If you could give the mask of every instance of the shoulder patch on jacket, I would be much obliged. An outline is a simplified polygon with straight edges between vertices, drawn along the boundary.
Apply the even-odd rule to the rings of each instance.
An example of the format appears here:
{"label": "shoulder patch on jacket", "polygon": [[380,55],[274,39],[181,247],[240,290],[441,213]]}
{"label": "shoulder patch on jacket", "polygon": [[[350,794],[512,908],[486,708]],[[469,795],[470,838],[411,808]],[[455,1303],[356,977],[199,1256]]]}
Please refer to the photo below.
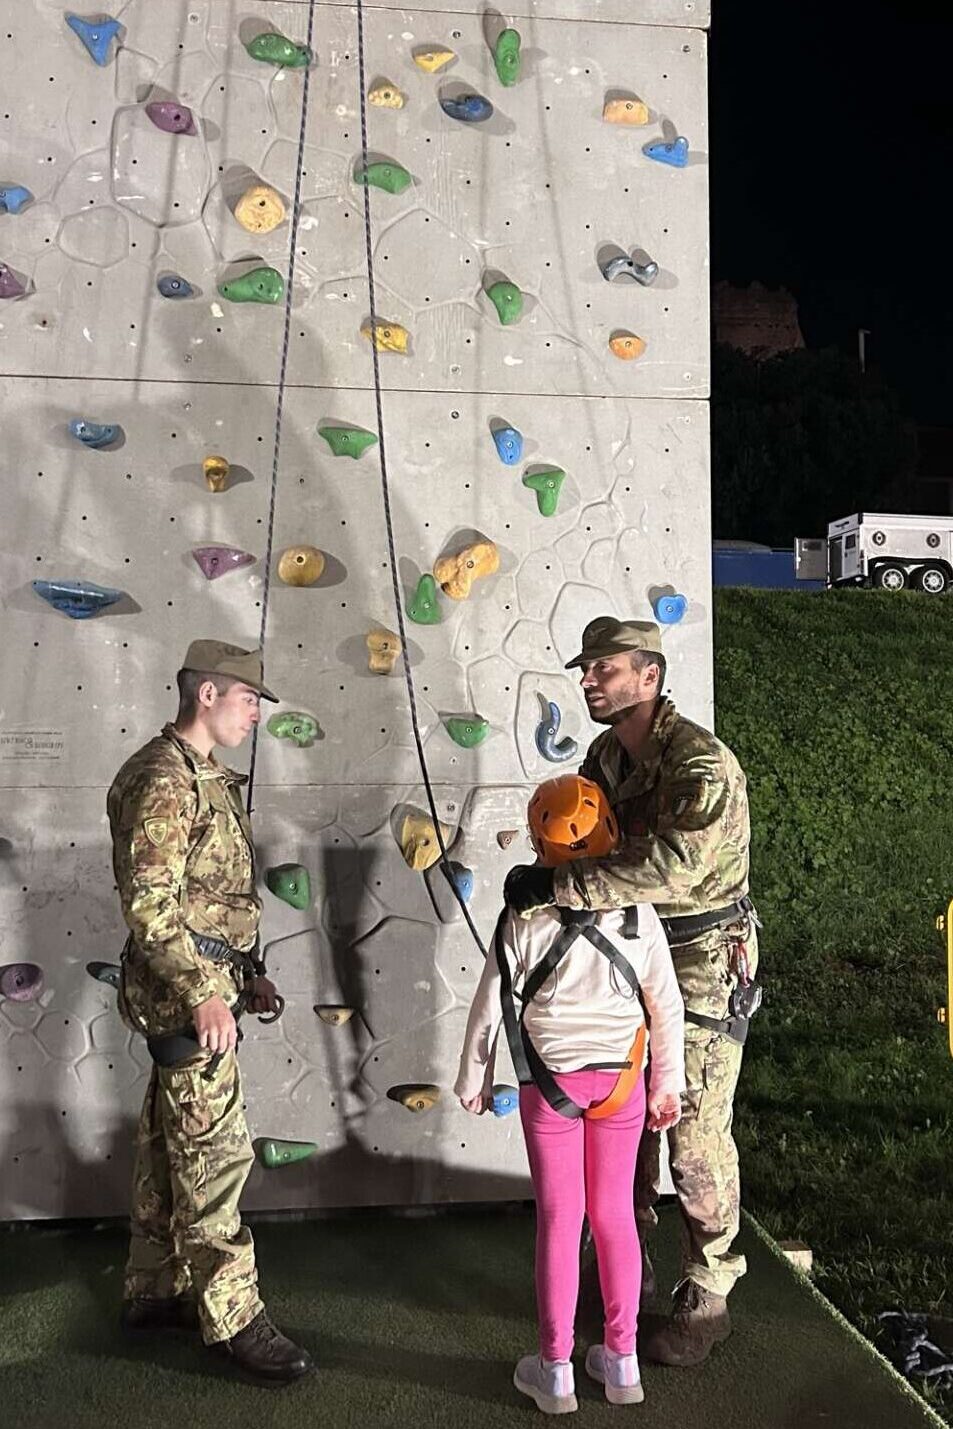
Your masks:
{"label": "shoulder patch on jacket", "polygon": [[151,817],[144,820],[143,827],[146,838],[155,846],[159,847],[166,841],[169,831],[169,820],[165,818]]}

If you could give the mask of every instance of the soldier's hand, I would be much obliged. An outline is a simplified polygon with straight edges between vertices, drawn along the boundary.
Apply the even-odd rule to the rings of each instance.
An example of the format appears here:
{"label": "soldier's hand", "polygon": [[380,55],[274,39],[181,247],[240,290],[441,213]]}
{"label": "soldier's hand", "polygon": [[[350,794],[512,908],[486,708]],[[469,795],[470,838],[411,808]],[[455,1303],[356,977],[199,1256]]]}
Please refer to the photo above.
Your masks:
{"label": "soldier's hand", "polygon": [[226,1002],[220,996],[213,996],[193,1009],[192,1018],[198,1038],[199,1045],[213,1053],[224,1053],[235,1048],[237,1044],[237,1028],[234,1016]]}
{"label": "soldier's hand", "polygon": [[249,988],[250,994],[248,1005],[251,1011],[256,1014],[275,1013],[281,1011],[276,987],[267,976],[256,976],[250,980]]}
{"label": "soldier's hand", "polygon": [[650,1092],[647,1101],[647,1123],[650,1130],[657,1132],[669,1129],[677,1124],[681,1118],[681,1099],[676,1093],[654,1094]]}

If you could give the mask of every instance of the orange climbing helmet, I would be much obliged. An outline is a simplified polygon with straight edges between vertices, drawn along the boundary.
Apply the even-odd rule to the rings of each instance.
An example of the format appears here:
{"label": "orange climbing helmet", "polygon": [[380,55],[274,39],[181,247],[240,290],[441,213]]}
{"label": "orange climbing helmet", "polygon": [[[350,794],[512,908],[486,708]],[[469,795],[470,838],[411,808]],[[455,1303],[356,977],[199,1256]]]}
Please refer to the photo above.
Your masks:
{"label": "orange climbing helmet", "polygon": [[530,831],[538,856],[544,866],[554,866],[579,858],[605,856],[617,847],[619,840],[618,823],[601,788],[593,782],[578,775],[568,773],[542,783],[533,794],[528,807]]}

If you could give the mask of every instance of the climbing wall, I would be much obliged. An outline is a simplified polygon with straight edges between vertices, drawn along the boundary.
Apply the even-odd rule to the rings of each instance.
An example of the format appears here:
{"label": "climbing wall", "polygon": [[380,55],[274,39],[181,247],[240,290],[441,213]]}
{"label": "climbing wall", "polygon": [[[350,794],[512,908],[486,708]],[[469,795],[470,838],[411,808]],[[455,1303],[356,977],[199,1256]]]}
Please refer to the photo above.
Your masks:
{"label": "climbing wall", "polygon": [[[254,809],[270,970],[288,1001],[278,1025],[252,1028],[242,1051],[250,1123],[261,1153],[245,1196],[249,1208],[481,1200],[526,1194],[526,1161],[515,1116],[467,1117],[451,1095],[467,1009],[482,961],[442,866],[410,868],[405,847],[426,804],[408,709],[403,662],[413,671],[422,737],[457,885],[484,940],[491,937],[506,869],[527,857],[525,805],[533,784],[569,766],[596,733],[565,665],[594,614],[662,618],[673,694],[688,715],[711,723],[705,4],[676,0],[521,0],[511,12],[380,0],[366,11],[363,81],[355,9],[335,4],[128,0],[108,20],[46,0],[0,3],[0,395],[3,406],[4,519],[0,528],[0,1217],[121,1213],[127,1199],[133,1129],[147,1074],[146,1049],[122,1029],[110,980],[124,936],[110,865],[104,794],[119,765],[175,714],[174,673],[194,636],[257,644],[264,610],[266,679],[282,698],[257,740]],[[386,650],[370,669],[369,634],[395,630],[371,341],[378,343],[383,436],[408,645],[389,672]],[[372,324],[364,233],[364,195],[370,200],[377,325]],[[428,577],[455,584],[454,557],[478,546],[453,599]],[[367,153],[362,152],[361,83],[367,102]],[[248,748],[221,757],[247,769]]]}

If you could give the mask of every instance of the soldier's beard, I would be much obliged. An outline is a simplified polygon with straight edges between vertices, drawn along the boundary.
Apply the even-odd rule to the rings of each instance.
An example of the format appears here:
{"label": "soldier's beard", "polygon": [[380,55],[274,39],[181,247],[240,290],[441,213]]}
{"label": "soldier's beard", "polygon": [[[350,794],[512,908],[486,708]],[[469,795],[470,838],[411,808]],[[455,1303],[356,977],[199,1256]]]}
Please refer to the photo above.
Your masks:
{"label": "soldier's beard", "polygon": [[603,696],[601,701],[595,707],[587,701],[589,715],[593,722],[613,726],[621,722],[637,707],[638,701],[633,699],[633,693],[631,690],[616,696]]}

